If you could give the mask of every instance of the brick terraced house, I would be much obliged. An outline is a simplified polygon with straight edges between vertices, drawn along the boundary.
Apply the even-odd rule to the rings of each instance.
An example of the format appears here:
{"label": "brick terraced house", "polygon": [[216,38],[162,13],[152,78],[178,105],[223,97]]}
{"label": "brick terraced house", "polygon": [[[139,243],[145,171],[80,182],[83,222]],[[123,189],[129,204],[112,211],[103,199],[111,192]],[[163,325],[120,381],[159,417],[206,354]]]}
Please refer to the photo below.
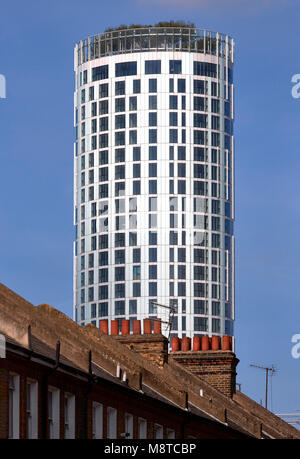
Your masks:
{"label": "brick terraced house", "polygon": [[92,325],[80,326],[64,314],[46,304],[34,306],[0,283],[0,333],[6,338],[6,357],[0,359],[0,438],[44,438],[119,439],[123,438],[196,439],[300,438],[300,432],[235,389],[236,367],[238,360],[232,350],[230,337],[195,337],[192,344],[189,338],[173,339],[172,352],[168,354],[168,341],[161,333],[160,322],[147,319],[133,321],[133,333],[130,333],[129,321],[123,320],[120,334],[117,320],[111,322],[110,335],[107,321],[100,321],[100,329]]}

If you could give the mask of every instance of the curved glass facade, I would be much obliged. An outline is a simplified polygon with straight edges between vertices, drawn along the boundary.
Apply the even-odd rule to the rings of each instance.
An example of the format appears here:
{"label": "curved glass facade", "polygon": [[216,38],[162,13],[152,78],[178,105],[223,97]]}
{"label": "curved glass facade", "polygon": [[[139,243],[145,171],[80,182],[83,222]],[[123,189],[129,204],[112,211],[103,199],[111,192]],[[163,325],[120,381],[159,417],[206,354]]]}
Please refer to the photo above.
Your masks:
{"label": "curved glass facade", "polygon": [[80,41],[76,47],[77,65],[100,57],[109,56],[116,54],[125,54],[139,52],[174,51],[199,53],[227,58],[233,61],[233,41],[229,36],[215,32],[193,28],[175,27],[150,27],[148,28],[142,28],[118,30],[106,32]]}
{"label": "curved glass facade", "polygon": [[171,29],[149,28],[110,32],[80,42],[75,49],[76,88],[75,93],[75,118],[76,138],[74,150],[75,225],[76,231],[74,253],[74,319],[81,324],[92,322],[98,326],[101,319],[141,319],[147,317],[159,317],[168,323],[168,310],[158,305],[173,305],[175,309],[171,333],[176,336],[190,336],[208,334],[233,334],[234,308],[234,240],[233,236],[234,204],[233,79],[233,41],[226,36],[192,29]]}

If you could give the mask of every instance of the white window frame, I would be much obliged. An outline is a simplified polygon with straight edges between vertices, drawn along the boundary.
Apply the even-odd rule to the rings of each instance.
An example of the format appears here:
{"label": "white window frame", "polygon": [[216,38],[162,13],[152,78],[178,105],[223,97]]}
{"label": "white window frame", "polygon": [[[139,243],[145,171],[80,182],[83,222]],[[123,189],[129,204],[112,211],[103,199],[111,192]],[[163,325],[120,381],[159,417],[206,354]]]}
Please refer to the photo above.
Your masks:
{"label": "white window frame", "polygon": [[155,423],[154,426],[154,438],[157,439],[163,439],[163,426],[159,424]]}
{"label": "white window frame", "polygon": [[[48,389],[48,439],[60,439],[60,390],[54,387],[49,386]],[[51,397],[52,402],[51,407],[49,402]]]}
{"label": "white window frame", "polygon": [[167,438],[170,439],[175,439],[175,430],[173,429],[167,429]]}
{"label": "white window frame", "polygon": [[129,413],[125,413],[125,434],[130,434],[125,437],[127,439],[133,439],[133,415]]}
{"label": "white window frame", "polygon": [[108,407],[107,410],[107,438],[110,439],[117,439],[117,409],[110,407]]}
{"label": "white window frame", "polygon": [[147,439],[147,421],[144,419],[139,417],[138,420],[138,438],[141,439]]}
{"label": "white window frame", "polygon": [[9,373],[9,439],[20,439],[20,376],[14,373]]}
{"label": "white window frame", "polygon": [[103,405],[97,402],[93,402],[92,410],[93,414],[93,421],[92,419],[93,427],[92,425],[93,433],[93,439],[103,439]]}
{"label": "white window frame", "polygon": [[34,380],[27,379],[26,384],[26,417],[27,439],[38,439],[38,382]]}
{"label": "white window frame", "polygon": [[64,396],[64,438],[67,439],[74,439],[75,437],[75,397],[74,395],[69,393],[65,393]]}

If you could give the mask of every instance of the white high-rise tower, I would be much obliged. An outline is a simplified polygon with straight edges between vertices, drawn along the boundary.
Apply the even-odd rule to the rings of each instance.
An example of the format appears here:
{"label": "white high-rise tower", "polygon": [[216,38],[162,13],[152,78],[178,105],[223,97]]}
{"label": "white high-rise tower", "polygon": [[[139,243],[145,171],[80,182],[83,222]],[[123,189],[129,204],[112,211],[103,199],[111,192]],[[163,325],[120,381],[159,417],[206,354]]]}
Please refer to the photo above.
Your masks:
{"label": "white high-rise tower", "polygon": [[154,304],[173,305],[176,309],[172,326],[172,335],[181,336],[233,334],[234,308],[234,243],[233,232],[234,210],[233,71],[234,47],[232,39],[222,34],[182,26],[178,27],[152,27],[110,31],[81,41],[75,46],[75,70],[76,74],[75,107],[76,140],[74,153],[76,238],[74,252],[74,319],[81,324],[92,322],[98,326],[101,319],[140,319],[153,316],[168,320],[168,310]]}

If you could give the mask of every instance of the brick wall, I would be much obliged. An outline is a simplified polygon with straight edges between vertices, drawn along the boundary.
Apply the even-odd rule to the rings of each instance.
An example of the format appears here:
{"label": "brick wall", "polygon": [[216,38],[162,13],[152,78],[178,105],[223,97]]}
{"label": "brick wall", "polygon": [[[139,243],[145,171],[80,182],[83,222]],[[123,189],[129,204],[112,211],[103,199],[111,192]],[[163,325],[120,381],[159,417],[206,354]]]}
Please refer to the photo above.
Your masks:
{"label": "brick wall", "polygon": [[227,396],[232,397],[235,392],[236,382],[236,367],[239,361],[233,352],[229,351],[223,351],[190,351],[186,352],[182,351],[172,353],[172,358],[183,366],[192,373],[202,378],[215,388],[219,390]]}
{"label": "brick wall", "polygon": [[114,336],[115,339],[124,344],[130,349],[132,349],[139,353],[152,362],[161,367],[167,362],[168,356],[168,342],[167,338],[162,335],[156,335],[122,335]]}

